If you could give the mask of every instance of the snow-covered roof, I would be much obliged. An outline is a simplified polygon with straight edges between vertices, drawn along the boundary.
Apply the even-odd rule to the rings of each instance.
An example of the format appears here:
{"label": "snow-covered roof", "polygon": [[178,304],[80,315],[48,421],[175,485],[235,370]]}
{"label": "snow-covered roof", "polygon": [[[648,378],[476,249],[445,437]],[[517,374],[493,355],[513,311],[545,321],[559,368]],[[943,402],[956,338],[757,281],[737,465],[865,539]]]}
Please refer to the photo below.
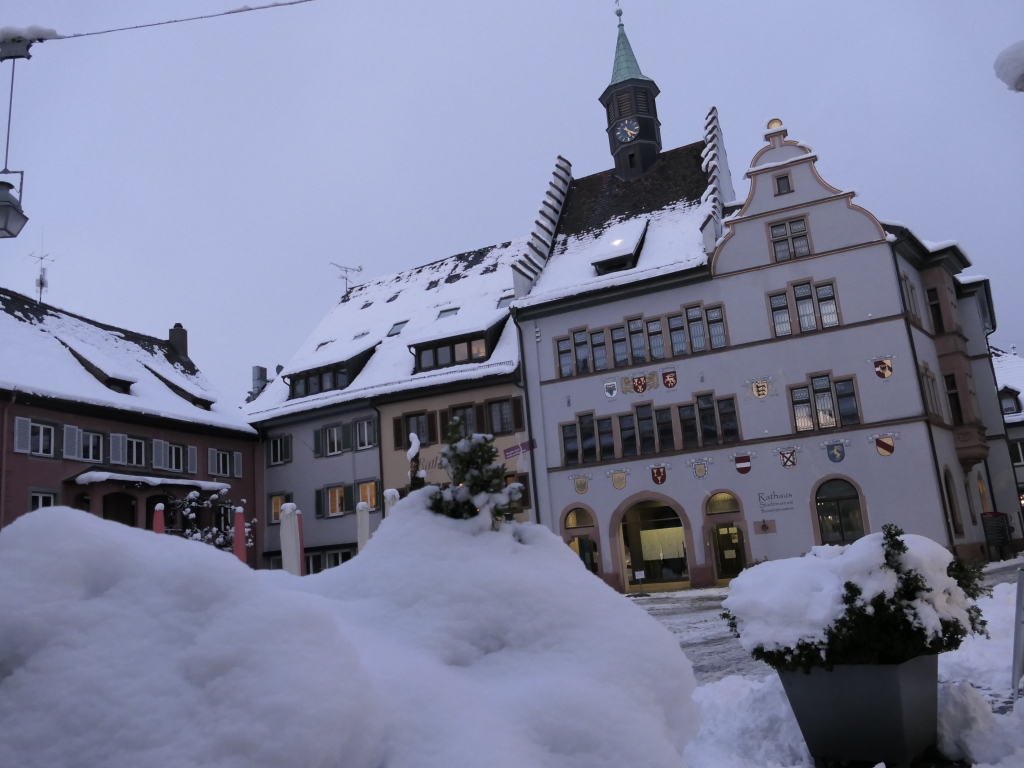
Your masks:
{"label": "snow-covered roof", "polygon": [[[654,165],[641,177],[629,182],[620,181],[612,170],[573,180],[557,232],[553,252],[529,295],[514,302],[514,307],[523,308],[581,294],[699,267],[707,263],[701,227],[714,210],[712,200],[703,200],[708,187],[708,177],[702,169],[704,141],[661,153]],[[633,268],[599,275],[593,264],[607,258],[614,240],[639,236],[645,223],[647,227],[638,261]]]}
{"label": "snow-covered roof", "polygon": [[[991,347],[991,357],[998,389],[1001,390],[1006,387],[1012,388],[1018,392],[1024,393],[1024,358],[1017,355],[1015,350],[1009,353],[997,348]],[[1006,423],[1024,423],[1024,412],[1016,413],[1003,414],[1003,418]]]}
{"label": "snow-covered roof", "polygon": [[[103,324],[61,310],[12,291],[0,288],[0,388],[87,404],[107,407],[185,422],[193,422],[252,433],[239,409],[217,403],[218,394],[190,359],[179,356],[168,341]],[[196,400],[209,404],[209,410],[196,404]]]}
{"label": "snow-covered roof", "polygon": [[[251,423],[321,407],[403,391],[514,372],[519,361],[518,342],[514,325],[507,322],[488,360],[415,373],[410,345],[480,333],[496,327],[508,318],[509,308],[498,306],[501,299],[513,296],[512,263],[526,246],[526,237],[516,240],[457,255],[356,286],[329,312],[275,379],[245,409]],[[353,359],[370,350],[374,350],[363,368],[346,388],[289,400],[289,389],[284,377]],[[388,336],[397,323],[408,321],[397,334]]]}

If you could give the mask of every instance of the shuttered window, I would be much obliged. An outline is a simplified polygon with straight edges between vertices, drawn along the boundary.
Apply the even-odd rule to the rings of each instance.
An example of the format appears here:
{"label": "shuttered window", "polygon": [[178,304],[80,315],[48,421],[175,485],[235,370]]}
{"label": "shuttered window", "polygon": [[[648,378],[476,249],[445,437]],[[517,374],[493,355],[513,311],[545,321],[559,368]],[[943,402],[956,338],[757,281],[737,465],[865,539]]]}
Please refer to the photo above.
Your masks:
{"label": "shuttered window", "polygon": [[110,462],[113,464],[125,464],[127,460],[127,435],[123,434],[110,434]]}
{"label": "shuttered window", "polygon": [[82,430],[72,425],[64,425],[63,432],[63,457],[67,459],[80,459],[82,454]]}
{"label": "shuttered window", "polygon": [[632,114],[631,100],[629,91],[625,91],[617,95],[616,100],[618,109],[618,113],[620,117]]}
{"label": "shuttered window", "polygon": [[22,417],[15,417],[15,432],[14,451],[18,453],[29,453],[31,446],[31,419]]}
{"label": "shuttered window", "polygon": [[240,479],[243,475],[243,453],[235,451],[237,452],[233,452],[232,463],[233,467],[233,476]]}
{"label": "shuttered window", "polygon": [[646,90],[636,90],[637,112],[640,114],[649,114],[649,107],[648,94]]}
{"label": "shuttered window", "polygon": [[187,471],[190,474],[196,474],[198,466],[198,448],[195,446],[188,446]]}
{"label": "shuttered window", "polygon": [[152,465],[154,469],[168,469],[168,463],[169,445],[167,441],[154,439],[152,445]]}

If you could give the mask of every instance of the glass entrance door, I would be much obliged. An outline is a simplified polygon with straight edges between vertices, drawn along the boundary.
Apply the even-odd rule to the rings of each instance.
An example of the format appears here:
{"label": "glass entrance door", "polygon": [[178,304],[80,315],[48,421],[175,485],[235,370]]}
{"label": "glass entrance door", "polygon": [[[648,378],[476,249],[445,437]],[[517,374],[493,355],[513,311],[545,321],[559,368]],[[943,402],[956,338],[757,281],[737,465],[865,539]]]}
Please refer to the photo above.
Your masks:
{"label": "glass entrance door", "polygon": [[735,524],[718,524],[716,528],[718,567],[718,577],[723,579],[737,576],[743,568],[745,564],[743,545],[742,532]]}
{"label": "glass entrance door", "polygon": [[643,584],[654,584],[686,581],[688,576],[683,525],[679,517],[671,508],[656,502],[641,502],[627,511],[621,527],[627,582],[630,586],[638,586],[637,572],[643,572]]}

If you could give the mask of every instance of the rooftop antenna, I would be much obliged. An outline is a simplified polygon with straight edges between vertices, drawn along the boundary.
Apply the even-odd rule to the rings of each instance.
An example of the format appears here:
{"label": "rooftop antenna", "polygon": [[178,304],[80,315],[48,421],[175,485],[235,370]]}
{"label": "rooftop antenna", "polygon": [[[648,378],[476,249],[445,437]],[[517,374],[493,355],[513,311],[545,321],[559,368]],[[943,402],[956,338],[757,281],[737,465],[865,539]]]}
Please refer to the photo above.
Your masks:
{"label": "rooftop antenna", "polygon": [[47,269],[45,265],[46,262],[53,263],[55,259],[50,258],[49,254],[45,253],[44,242],[44,228],[41,228],[40,239],[40,256],[33,253],[28,254],[28,258],[35,260],[39,263],[39,274],[35,282],[38,293],[38,301],[42,304],[42,294],[48,287]]}
{"label": "rooftop antenna", "polygon": [[347,295],[350,290],[350,275],[353,273],[361,273],[363,269],[363,266],[351,267],[341,265],[334,262],[329,263],[339,269],[341,273],[339,276],[345,283],[345,294]]}

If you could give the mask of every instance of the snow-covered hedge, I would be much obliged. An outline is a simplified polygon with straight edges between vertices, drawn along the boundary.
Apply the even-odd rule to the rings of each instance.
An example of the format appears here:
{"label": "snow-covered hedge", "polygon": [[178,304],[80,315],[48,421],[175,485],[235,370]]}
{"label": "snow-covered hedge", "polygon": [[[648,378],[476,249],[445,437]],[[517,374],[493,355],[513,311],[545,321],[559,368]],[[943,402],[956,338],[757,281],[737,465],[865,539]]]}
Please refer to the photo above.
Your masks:
{"label": "snow-covered hedge", "polygon": [[980,595],[979,569],[966,565],[932,540],[886,525],[882,533],[869,535],[849,545],[815,547],[804,557],[765,562],[745,571],[731,583],[730,595],[723,603],[725,617],[747,651],[778,670],[809,669],[818,665],[830,669],[836,664],[900,663],[924,654],[935,654],[956,649],[969,632],[984,632],[985,623],[973,599]]}
{"label": "snow-covered hedge", "polygon": [[302,579],[281,571],[251,571],[229,554],[195,542],[134,529],[62,507],[25,514],[0,534],[0,765],[27,768],[63,765],[256,768],[469,768],[620,768],[625,765],[680,768],[684,748],[700,728],[691,667],[674,637],[658,622],[593,576],[562,540],[540,525],[505,523],[495,533],[489,514],[459,521],[428,511],[429,488],[398,502],[359,555],[338,567]]}

